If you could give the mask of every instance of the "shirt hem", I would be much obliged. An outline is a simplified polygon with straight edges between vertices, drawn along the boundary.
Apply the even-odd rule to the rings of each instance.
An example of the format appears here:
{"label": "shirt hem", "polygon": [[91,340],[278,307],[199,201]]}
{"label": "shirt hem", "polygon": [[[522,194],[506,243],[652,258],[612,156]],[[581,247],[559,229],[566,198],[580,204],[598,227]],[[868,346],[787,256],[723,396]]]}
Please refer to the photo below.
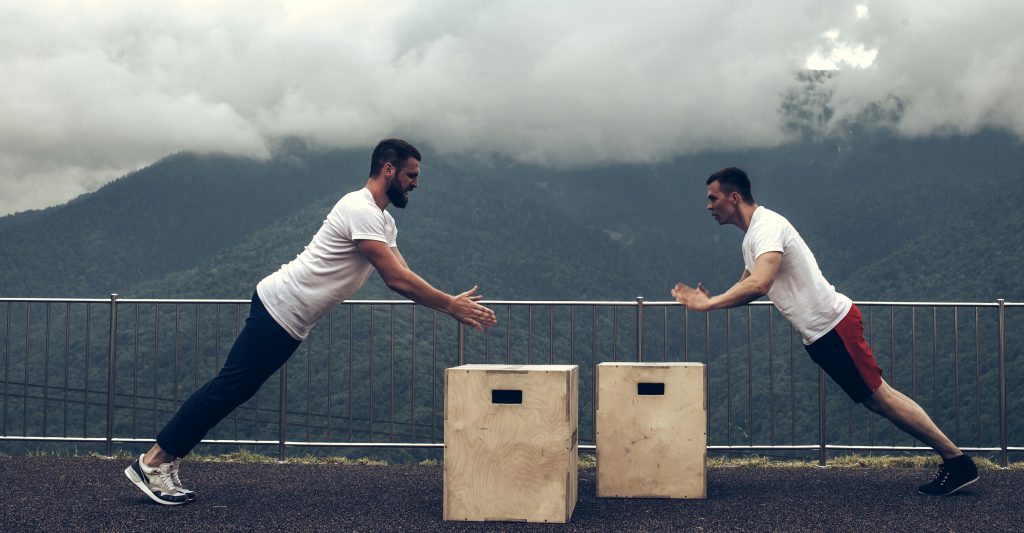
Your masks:
{"label": "shirt hem", "polygon": [[258,283],[256,290],[264,306],[268,313],[278,325],[282,327],[289,336],[298,341],[304,341],[305,337],[297,335],[293,329],[289,326],[284,321],[273,308],[265,297]]}

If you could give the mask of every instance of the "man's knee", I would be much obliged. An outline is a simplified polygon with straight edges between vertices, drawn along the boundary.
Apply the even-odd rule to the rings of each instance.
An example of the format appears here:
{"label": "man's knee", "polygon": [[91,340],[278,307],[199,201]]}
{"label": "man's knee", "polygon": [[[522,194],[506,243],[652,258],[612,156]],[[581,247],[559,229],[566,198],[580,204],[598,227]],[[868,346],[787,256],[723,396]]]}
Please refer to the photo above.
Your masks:
{"label": "man's knee", "polygon": [[891,410],[893,395],[883,382],[870,396],[863,401],[863,405],[868,409],[884,416]]}

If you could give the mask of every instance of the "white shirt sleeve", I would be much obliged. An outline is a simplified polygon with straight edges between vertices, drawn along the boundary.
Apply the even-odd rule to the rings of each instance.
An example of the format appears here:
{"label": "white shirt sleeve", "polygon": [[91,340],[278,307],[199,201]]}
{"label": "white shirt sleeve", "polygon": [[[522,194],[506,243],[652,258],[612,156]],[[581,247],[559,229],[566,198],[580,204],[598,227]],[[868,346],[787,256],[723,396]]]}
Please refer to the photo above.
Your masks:
{"label": "white shirt sleeve", "polygon": [[768,252],[784,252],[784,246],[786,241],[788,230],[785,224],[782,224],[774,219],[767,223],[759,224],[751,238],[752,253],[752,257],[755,261],[761,255]]}
{"label": "white shirt sleeve", "polygon": [[349,222],[351,232],[350,233],[352,240],[373,240],[388,243],[392,242],[387,227],[386,219],[382,211],[375,209],[371,206],[361,206],[350,210],[347,217]]}

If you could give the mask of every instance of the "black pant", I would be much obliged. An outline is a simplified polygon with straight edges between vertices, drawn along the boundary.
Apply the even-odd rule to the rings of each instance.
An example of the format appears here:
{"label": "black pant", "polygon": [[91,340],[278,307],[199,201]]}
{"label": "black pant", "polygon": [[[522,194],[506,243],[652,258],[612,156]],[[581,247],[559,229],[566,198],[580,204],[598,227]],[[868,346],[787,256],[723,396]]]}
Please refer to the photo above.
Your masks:
{"label": "black pant", "polygon": [[205,436],[212,428],[237,407],[253,396],[264,382],[290,358],[301,342],[292,338],[269,314],[254,291],[249,317],[231,349],[223,367],[217,375],[193,393],[181,406],[175,415],[164,427],[157,436],[157,442],[164,451],[179,458],[187,455]]}

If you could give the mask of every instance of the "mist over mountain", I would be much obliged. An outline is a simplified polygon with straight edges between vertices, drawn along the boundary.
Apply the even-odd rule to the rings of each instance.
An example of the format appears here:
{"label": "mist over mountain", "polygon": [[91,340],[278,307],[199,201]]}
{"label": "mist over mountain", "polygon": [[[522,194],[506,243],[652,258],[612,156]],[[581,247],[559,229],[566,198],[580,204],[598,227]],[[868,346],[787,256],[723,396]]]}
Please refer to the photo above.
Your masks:
{"label": "mist over mountain", "polygon": [[[1024,149],[1014,137],[993,131],[967,137],[901,139],[885,132],[853,129],[834,135],[768,149],[706,153],[648,165],[622,165],[575,169],[553,169],[506,160],[425,154],[422,180],[407,209],[389,208],[399,223],[399,246],[415,271],[449,293],[479,284],[489,299],[669,299],[668,290],[676,281],[703,282],[713,291],[723,291],[741,275],[740,231],[733,226],[718,227],[705,208],[705,176],[724,166],[739,165],[751,173],[756,201],[787,216],[811,246],[825,275],[851,297],[863,299],[1024,299],[1024,291],[1009,267],[1024,261],[1020,219],[1013,208],[1024,198]],[[335,201],[366,182],[368,150],[315,150],[296,142],[283,144],[269,161],[186,153],[170,156],[61,206],[0,218],[0,294],[7,296],[103,296],[116,291],[124,297],[248,297],[258,280],[301,252]],[[376,279],[356,297],[393,297]]]}

